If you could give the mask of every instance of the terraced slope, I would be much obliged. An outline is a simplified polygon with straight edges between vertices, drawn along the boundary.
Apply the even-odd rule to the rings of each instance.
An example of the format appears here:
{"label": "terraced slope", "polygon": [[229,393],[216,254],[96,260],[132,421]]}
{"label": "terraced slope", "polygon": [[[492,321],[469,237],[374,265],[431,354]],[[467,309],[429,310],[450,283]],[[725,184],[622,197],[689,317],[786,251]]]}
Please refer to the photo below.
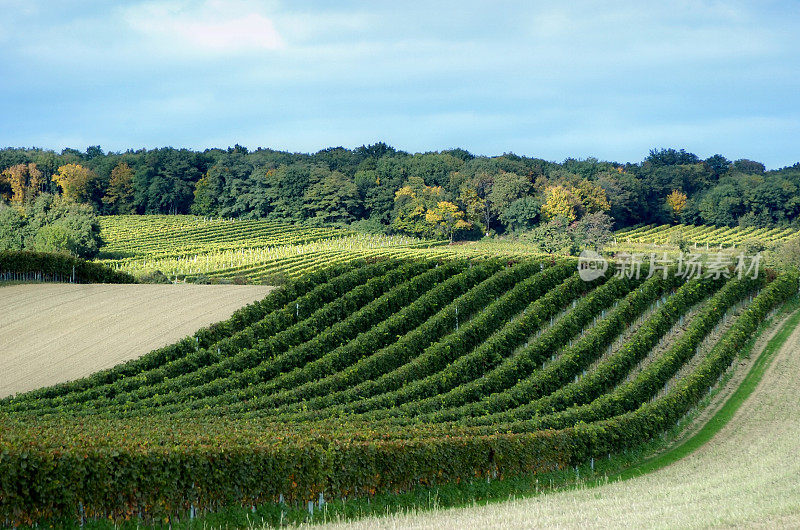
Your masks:
{"label": "terraced slope", "polygon": [[[282,502],[297,503],[396,491],[447,481],[484,480],[564,468],[637,445],[673,425],[713,386],[762,319],[796,292],[797,276],[683,279],[673,274],[581,280],[574,260],[534,259],[350,261],[307,275],[237,313],[230,321],[134,360],[83,379],[0,401],[0,419],[7,427],[0,435],[0,476],[15,477],[0,484],[0,515],[18,521],[65,517],[151,518],[215,508],[232,502],[247,506]],[[53,482],[72,486],[55,491]]]}

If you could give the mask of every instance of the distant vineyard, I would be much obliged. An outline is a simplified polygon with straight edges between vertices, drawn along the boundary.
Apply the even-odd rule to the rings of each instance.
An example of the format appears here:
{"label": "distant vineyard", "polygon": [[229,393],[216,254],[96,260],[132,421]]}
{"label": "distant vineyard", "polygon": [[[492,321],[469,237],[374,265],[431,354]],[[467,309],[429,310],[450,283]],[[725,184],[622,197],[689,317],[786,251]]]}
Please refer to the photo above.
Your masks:
{"label": "distant vineyard", "polygon": [[528,256],[537,252],[517,243],[509,242],[483,243],[479,245],[445,245],[445,241],[433,241],[398,235],[363,234],[332,227],[307,227],[261,220],[238,220],[208,219],[191,216],[108,216],[101,219],[102,235],[107,244],[102,249],[102,262],[114,268],[139,276],[158,271],[173,279],[189,281],[245,281],[249,283],[275,283],[316,271],[335,263],[345,264],[355,260],[383,258],[408,259],[424,257],[454,258],[463,256],[484,257],[500,255],[512,257]]}
{"label": "distant vineyard", "polygon": [[105,216],[100,219],[101,232],[106,243],[102,250],[105,255],[117,258],[144,256],[159,256],[182,255],[194,252],[217,252],[227,250],[303,244],[324,239],[336,238],[352,235],[348,230],[329,227],[298,227],[272,221],[258,220],[216,219],[182,215],[124,215],[120,216]]}
{"label": "distant vineyard", "polygon": [[339,263],[305,276],[236,313],[230,320],[132,361],[81,379],[1,401],[0,519],[11,525],[56,517],[152,520],[172,514],[191,515],[233,502],[246,507],[279,503],[318,506],[324,499],[367,496],[453,481],[487,480],[567,468],[629,449],[671,427],[706,395],[765,318],[797,291],[797,275],[760,274],[758,278],[683,278],[675,274],[581,280],[574,259],[388,259]]}
{"label": "distant vineyard", "polygon": [[798,231],[796,229],[741,227],[719,227],[707,225],[680,225],[649,225],[617,231],[614,236],[617,243],[665,244],[680,238],[691,244],[718,247],[731,247],[738,246],[749,240],[756,240],[766,245],[785,241],[798,236]]}

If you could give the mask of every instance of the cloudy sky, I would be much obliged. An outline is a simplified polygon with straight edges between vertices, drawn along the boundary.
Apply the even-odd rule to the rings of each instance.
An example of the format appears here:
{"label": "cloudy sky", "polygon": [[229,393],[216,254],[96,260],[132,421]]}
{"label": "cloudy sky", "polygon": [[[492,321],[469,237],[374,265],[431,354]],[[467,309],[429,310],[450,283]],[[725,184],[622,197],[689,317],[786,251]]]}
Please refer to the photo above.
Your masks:
{"label": "cloudy sky", "polygon": [[638,162],[654,147],[685,148],[704,157],[715,153],[764,161],[770,169],[800,161],[800,1],[572,2],[383,1],[359,2],[175,0],[145,2],[0,0],[0,146],[79,147],[99,144],[106,150],[163,146],[199,148],[239,144],[308,152],[331,146],[353,147],[382,140],[408,152],[462,147],[480,155],[513,152],[559,161],[569,156]]}

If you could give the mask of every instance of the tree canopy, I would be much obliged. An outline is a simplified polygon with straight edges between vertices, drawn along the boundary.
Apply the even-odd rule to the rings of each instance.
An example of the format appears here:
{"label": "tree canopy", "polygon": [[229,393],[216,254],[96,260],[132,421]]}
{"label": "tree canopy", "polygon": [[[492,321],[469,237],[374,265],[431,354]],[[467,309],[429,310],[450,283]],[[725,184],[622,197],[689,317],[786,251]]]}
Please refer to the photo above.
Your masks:
{"label": "tree canopy", "polygon": [[[762,163],[746,159],[731,160],[718,153],[704,160],[683,149],[653,149],[639,164],[569,158],[560,163],[508,153],[495,157],[476,156],[463,149],[411,154],[381,143],[350,149],[334,147],[310,154],[260,149],[251,151],[241,146],[201,151],[167,148],[106,153],[99,145],[80,150],[0,149],[0,196],[6,204],[22,206],[34,203],[41,194],[61,194],[66,200],[89,207],[99,214],[194,213],[198,215],[249,218],[267,218],[304,223],[365,223],[385,230],[425,236],[459,237],[528,230],[557,218],[573,224],[594,213],[607,213],[616,228],[644,223],[682,222],[734,226],[797,226],[800,209],[800,164],[768,172]],[[62,236],[52,228],[49,241]]]}

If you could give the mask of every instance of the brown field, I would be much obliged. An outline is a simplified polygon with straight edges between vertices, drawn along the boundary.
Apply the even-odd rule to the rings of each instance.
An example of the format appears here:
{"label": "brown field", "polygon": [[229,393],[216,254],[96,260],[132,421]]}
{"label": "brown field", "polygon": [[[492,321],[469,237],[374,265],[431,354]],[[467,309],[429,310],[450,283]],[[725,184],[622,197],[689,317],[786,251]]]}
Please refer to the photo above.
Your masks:
{"label": "brown field", "polygon": [[709,442],[687,457],[665,468],[637,478],[598,487],[559,492],[483,506],[372,518],[331,527],[342,528],[708,528],[748,527],[771,528],[800,528],[800,381],[800,326],[779,350],[755,391],[742,405],[730,422]]}
{"label": "brown field", "polygon": [[201,285],[106,285],[31,284],[0,287],[0,397],[78,378],[142,355],[150,351],[181,339],[209,324],[226,319],[237,309],[264,297],[273,288],[268,286]]}

